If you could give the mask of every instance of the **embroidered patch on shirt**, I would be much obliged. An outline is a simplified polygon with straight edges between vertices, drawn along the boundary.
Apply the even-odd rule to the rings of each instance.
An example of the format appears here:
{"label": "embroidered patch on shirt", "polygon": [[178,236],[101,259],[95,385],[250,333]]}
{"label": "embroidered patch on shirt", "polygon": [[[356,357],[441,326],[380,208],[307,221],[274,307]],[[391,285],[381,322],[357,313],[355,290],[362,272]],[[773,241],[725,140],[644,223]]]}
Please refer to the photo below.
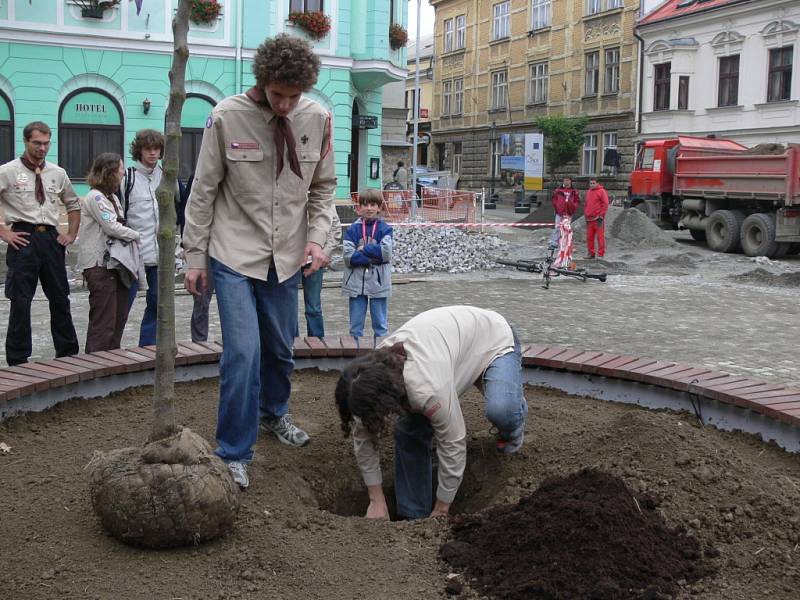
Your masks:
{"label": "embroidered patch on shirt", "polygon": [[428,418],[431,418],[441,407],[441,403],[437,402],[436,404],[423,414]]}
{"label": "embroidered patch on shirt", "polygon": [[234,142],[236,141],[230,143],[231,149],[250,150],[256,150],[260,149],[260,144],[257,142]]}
{"label": "embroidered patch on shirt", "polygon": [[16,180],[15,185],[21,187],[27,185],[29,179],[27,174],[23,172],[18,172],[16,178]]}
{"label": "embroidered patch on shirt", "polygon": [[205,126],[207,128],[211,128],[213,124],[213,119],[211,115],[209,115],[206,121]]}
{"label": "embroidered patch on shirt", "polygon": [[98,193],[98,194],[95,195],[94,200],[98,202],[102,202],[105,199],[103,195]]}
{"label": "embroidered patch on shirt", "polygon": [[105,211],[101,213],[101,216],[104,221],[110,221],[112,217],[111,213]]}

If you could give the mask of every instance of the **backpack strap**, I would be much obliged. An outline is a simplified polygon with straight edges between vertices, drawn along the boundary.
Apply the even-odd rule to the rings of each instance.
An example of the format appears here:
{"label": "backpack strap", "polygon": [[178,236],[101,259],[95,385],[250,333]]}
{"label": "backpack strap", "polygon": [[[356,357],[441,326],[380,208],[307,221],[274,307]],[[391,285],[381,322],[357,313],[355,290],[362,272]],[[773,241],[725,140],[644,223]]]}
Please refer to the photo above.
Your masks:
{"label": "backpack strap", "polygon": [[123,214],[126,219],[129,207],[129,203],[130,195],[133,189],[135,178],[135,167],[128,167],[126,170],[125,184],[124,201],[124,209]]}

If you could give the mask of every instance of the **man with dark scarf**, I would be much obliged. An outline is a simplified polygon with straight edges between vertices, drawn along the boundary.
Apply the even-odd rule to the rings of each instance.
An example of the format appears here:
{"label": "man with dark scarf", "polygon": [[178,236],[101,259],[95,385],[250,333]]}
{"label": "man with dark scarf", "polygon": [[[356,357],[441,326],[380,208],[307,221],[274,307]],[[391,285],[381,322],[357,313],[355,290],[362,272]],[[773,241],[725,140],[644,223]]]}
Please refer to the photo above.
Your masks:
{"label": "man with dark scarf", "polygon": [[[31,325],[31,303],[39,281],[49,302],[51,318],[50,328],[57,358],[78,354],[79,346],[70,311],[69,289],[65,264],[66,246],[74,242],[80,225],[80,202],[64,169],[44,160],[50,147],[51,131],[48,125],[40,121],[27,124],[23,131],[25,150],[22,156],[0,167],[0,196],[7,228],[0,227],[0,238],[8,244],[6,260],[8,268],[5,281],[5,295],[10,301],[9,322],[6,339],[6,360],[11,366],[27,362],[32,352]],[[67,208],[68,233],[60,233],[57,229],[59,218],[59,202]]]}
{"label": "man with dark scarf", "polygon": [[288,404],[291,390],[292,348],[297,324],[300,269],[309,276],[328,262],[323,250],[330,228],[336,182],[330,116],[321,105],[303,96],[317,81],[321,63],[307,41],[284,34],[266,40],[256,51],[253,67],[256,83],[249,91],[221,100],[207,120],[191,192],[186,208],[183,241],[187,265],[186,287],[193,295],[201,294],[212,274],[216,290],[223,341],[223,354],[220,365],[220,396],[216,434],[219,455],[227,464],[235,480],[243,489],[249,485],[246,465],[251,462],[259,427],[286,445],[305,446],[310,437],[292,421]]}

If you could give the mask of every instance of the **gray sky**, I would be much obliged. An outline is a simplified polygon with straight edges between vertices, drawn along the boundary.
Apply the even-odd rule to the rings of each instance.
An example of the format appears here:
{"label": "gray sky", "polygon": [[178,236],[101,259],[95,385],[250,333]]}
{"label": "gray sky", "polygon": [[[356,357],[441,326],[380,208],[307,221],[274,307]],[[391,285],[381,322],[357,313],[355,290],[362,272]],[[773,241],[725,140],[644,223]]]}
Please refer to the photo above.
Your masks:
{"label": "gray sky", "polygon": [[[432,34],[434,29],[435,12],[433,7],[429,5],[428,0],[421,0],[421,35]],[[409,0],[408,9],[408,28],[410,40],[416,36],[416,16],[417,0]]]}

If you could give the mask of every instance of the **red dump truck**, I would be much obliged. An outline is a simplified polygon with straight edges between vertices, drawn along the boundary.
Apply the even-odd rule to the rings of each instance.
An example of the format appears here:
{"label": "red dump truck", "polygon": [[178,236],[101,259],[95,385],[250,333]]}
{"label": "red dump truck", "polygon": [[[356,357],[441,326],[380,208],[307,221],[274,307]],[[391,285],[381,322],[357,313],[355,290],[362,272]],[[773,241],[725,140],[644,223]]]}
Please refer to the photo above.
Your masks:
{"label": "red dump truck", "polygon": [[749,256],[767,256],[773,258],[800,251],[800,144],[790,144],[783,153],[769,154],[754,153],[735,141],[706,137],[680,136],[676,138],[646,141],[641,145],[630,181],[628,203],[646,213],[663,227],[689,230],[694,239],[706,242],[711,249],[722,252],[743,252]]}

